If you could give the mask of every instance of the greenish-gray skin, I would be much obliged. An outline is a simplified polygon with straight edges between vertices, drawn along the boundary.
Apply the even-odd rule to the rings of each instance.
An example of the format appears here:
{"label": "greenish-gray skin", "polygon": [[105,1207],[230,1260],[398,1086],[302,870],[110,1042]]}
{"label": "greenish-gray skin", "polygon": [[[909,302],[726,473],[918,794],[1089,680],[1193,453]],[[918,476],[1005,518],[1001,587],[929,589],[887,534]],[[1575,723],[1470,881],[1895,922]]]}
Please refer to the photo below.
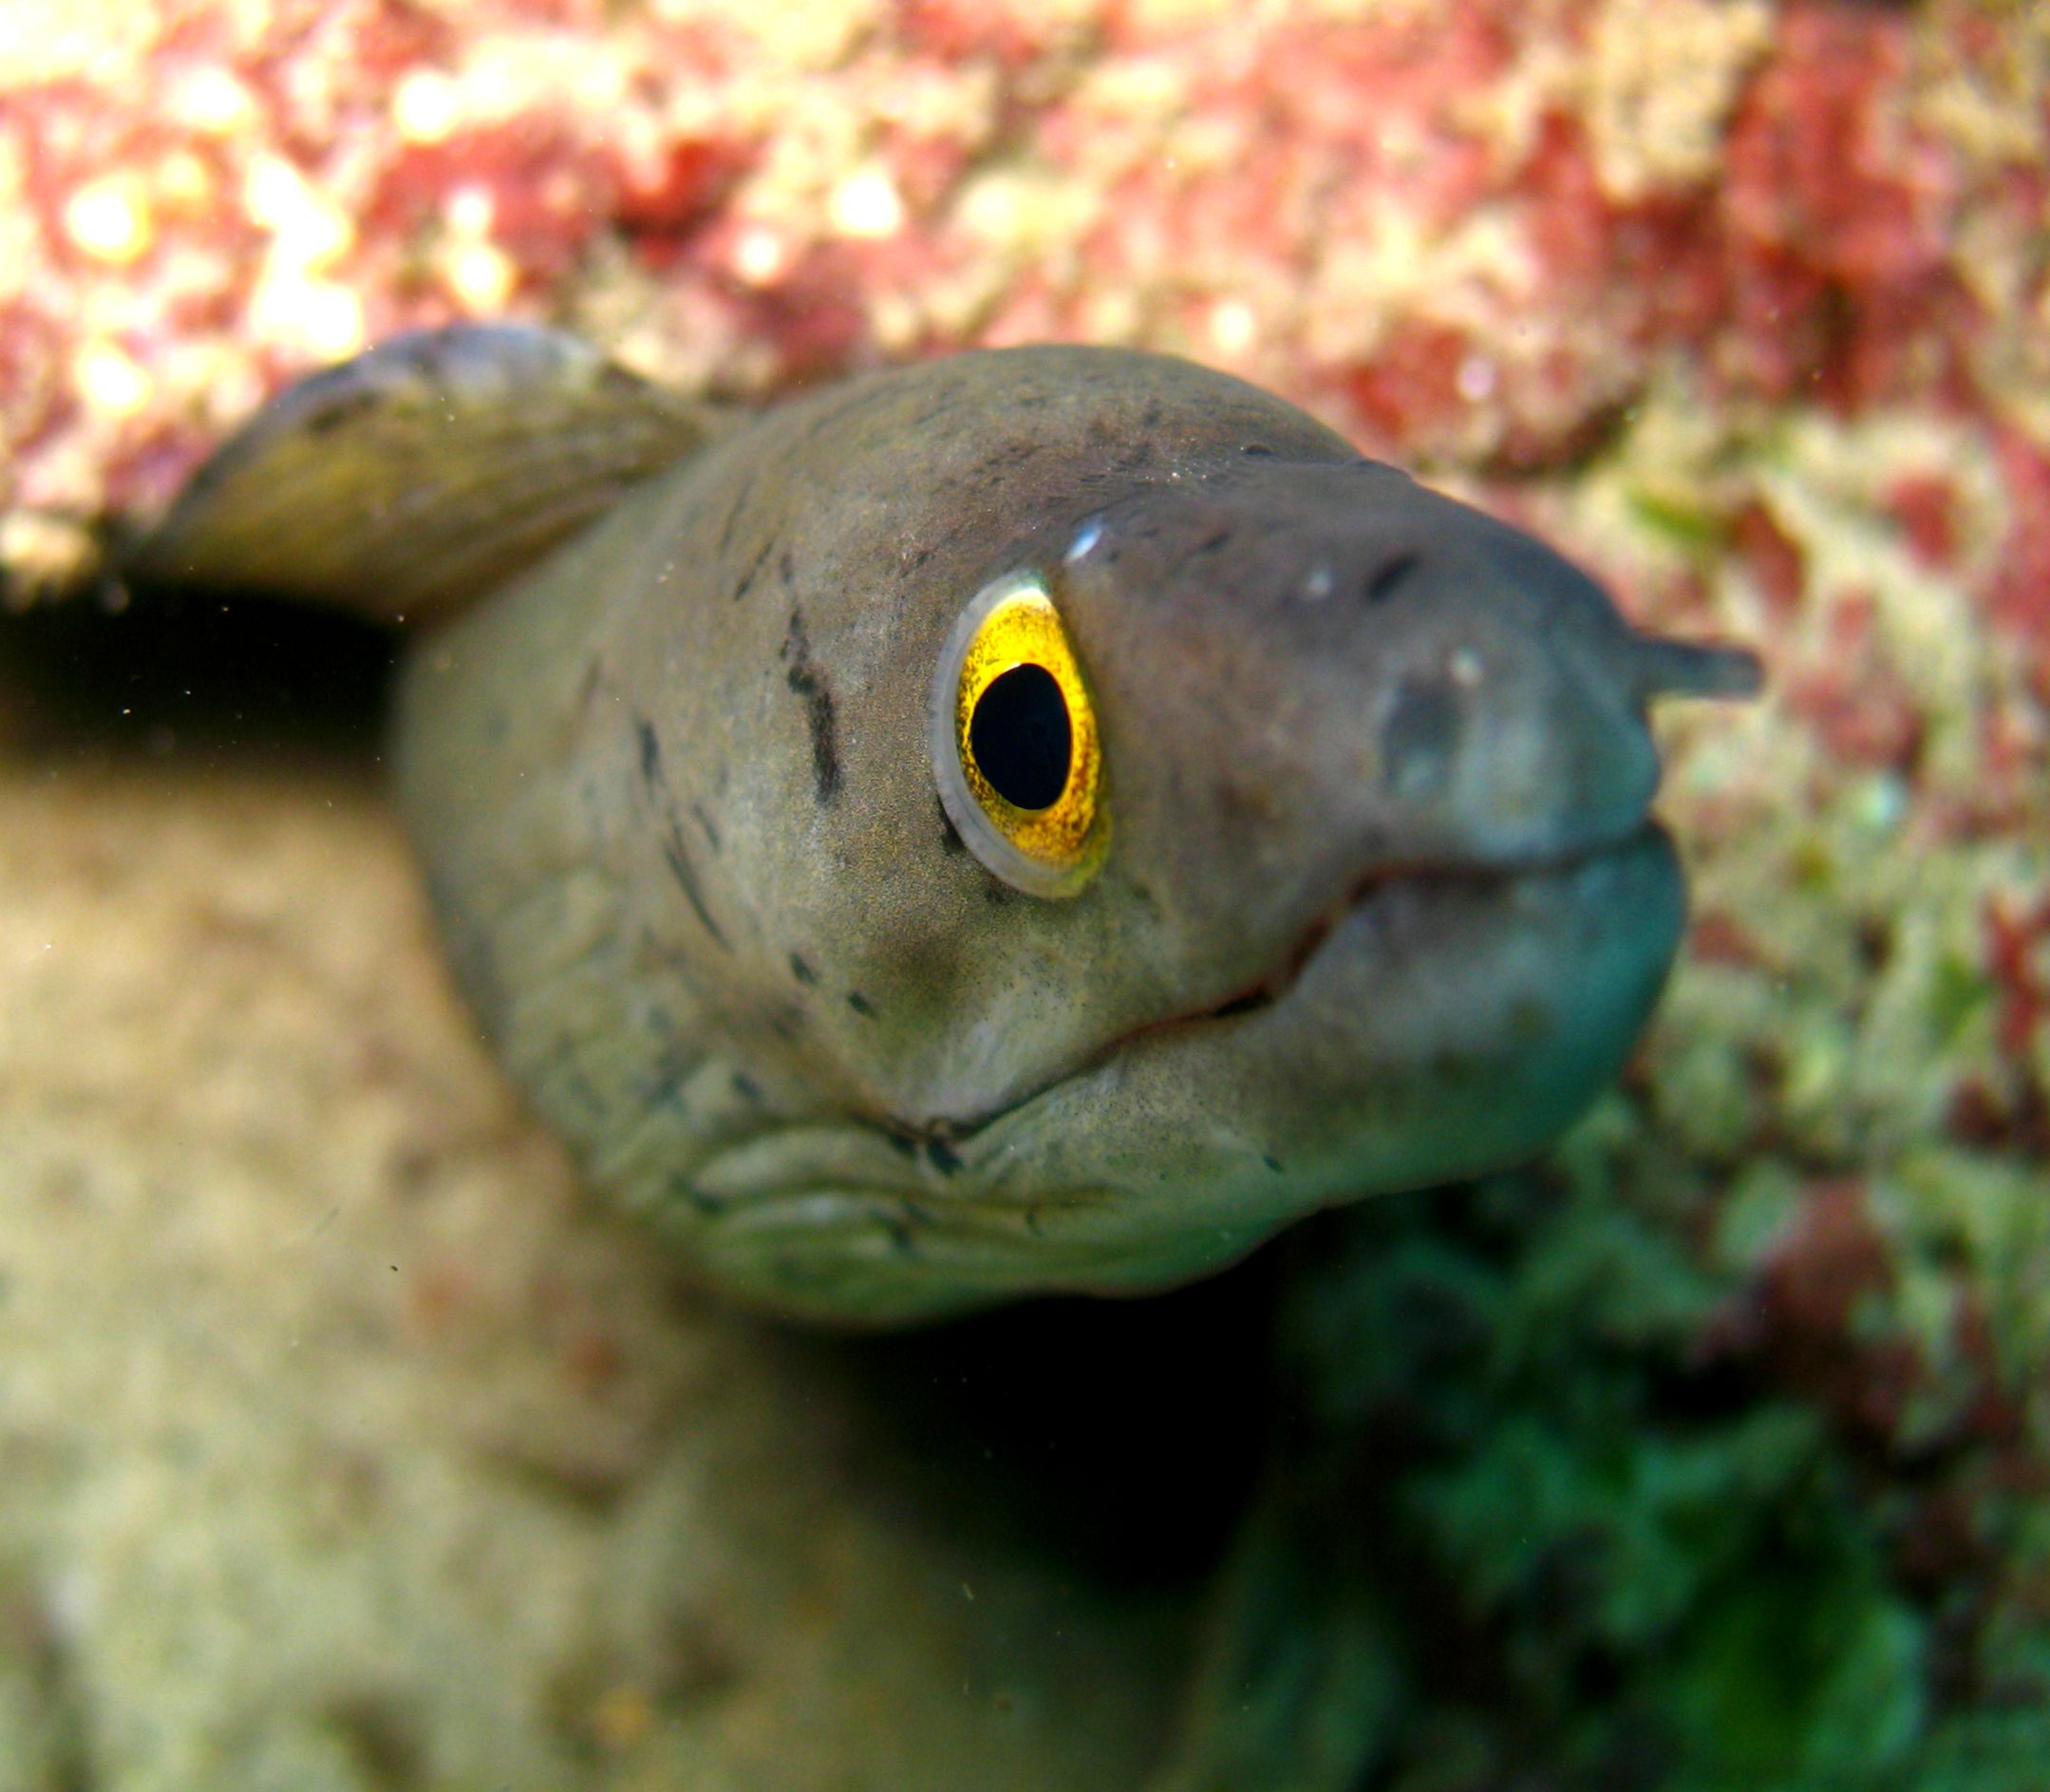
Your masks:
{"label": "greenish-gray skin", "polygon": [[[402,800],[462,984],[507,1066],[599,1182],[652,1216],[710,1282],[771,1311],[853,1325],[901,1324],[1040,1291],[1140,1292],[1213,1271],[1314,1208],[1475,1173],[1533,1153],[1566,1126],[1614,1072],[1657,997],[1683,926],[1683,877],[1648,809],[1659,774],[1645,710],[1661,694],[1741,695],[1757,679],[1749,655],[1642,636],[1589,579],[1533,539],[1366,460],[1302,412],[1235,380],[1161,356],[1063,347],[972,354],[857,380],[752,416],[666,395],[558,333],[472,326],[404,338],[289,389],[215,456],[129,562],[136,579],[299,595],[420,626],[400,681],[393,737]],[[1178,1730],[1149,1792],[1356,1792],[1376,1755],[1393,1689],[1375,1587],[1283,1451],[1234,1547]],[[962,646],[992,601],[1023,586],[1049,599],[1079,680],[1063,719],[1069,793],[1099,764],[1087,851],[1051,874],[1019,862],[966,776]]]}
{"label": "greenish-gray skin", "polygon": [[[1645,709],[1661,693],[1738,694],[1754,676],[1746,656],[1638,634],[1592,581],[1533,538],[1369,461],[1295,407],[1222,374],[1140,352],[1041,347],[966,355],[849,382],[749,417],[687,404],[631,379],[568,337],[504,327],[411,336],[289,391],[213,461],[135,559],[138,577],[289,592],[433,622],[402,675],[394,734],[401,797],[461,981],[504,1062],[596,1181],[655,1217],[710,1281],[769,1310],[861,1325],[910,1321],[1039,1291],[1144,1291],[1217,1269],[1304,1213],[1365,1195],[1468,1175],[1533,1153],[1569,1123],[1614,1072],[1657,997],[1683,929],[1683,885],[1670,844],[1646,816],[1659,773]],[[1106,855],[1078,895],[1025,895],[985,866],[941,803],[930,708],[949,632],[978,592],[1024,573],[1050,594],[1089,688],[1100,734]]]}

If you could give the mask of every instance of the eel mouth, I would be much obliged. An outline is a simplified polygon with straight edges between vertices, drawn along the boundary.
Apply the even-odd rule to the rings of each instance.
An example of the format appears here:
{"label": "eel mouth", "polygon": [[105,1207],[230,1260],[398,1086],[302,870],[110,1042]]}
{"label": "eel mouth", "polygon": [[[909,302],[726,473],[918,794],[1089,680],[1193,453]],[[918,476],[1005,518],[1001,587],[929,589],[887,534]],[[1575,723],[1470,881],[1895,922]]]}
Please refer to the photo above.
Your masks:
{"label": "eel mouth", "polygon": [[1647,815],[1627,831],[1552,853],[1490,862],[1419,859],[1380,863],[1358,876],[1303,924],[1268,971],[1218,1000],[1145,1021],[1109,1038],[990,1110],[961,1118],[942,1117],[921,1123],[894,1118],[893,1131],[932,1141],[962,1142],[1137,1048],[1237,1025],[1255,1026],[1269,1011],[1283,1008],[1315,980],[1321,960],[1373,934],[1391,938],[1404,931],[1401,920],[1451,903],[1432,903],[1433,893],[1461,898],[1469,910],[1476,897],[1499,910],[1526,901],[1571,900],[1570,889],[1585,889],[1604,872],[1649,849],[1671,851],[1669,833]]}
{"label": "eel mouth", "polygon": [[1380,864],[1360,876],[1312,915],[1269,971],[1217,1002],[1142,1024],[1108,1043],[1093,1057],[1099,1062],[1132,1044],[1168,1031],[1251,1017],[1285,1002],[1304,983],[1313,965],[1344,925],[1358,920],[1370,923],[1376,913],[1438,889],[1513,900],[1517,890],[1556,884],[1625,858],[1655,840],[1670,840],[1663,825],[1646,816],[1626,833],[1562,851],[1496,862],[1453,862],[1423,859]]}

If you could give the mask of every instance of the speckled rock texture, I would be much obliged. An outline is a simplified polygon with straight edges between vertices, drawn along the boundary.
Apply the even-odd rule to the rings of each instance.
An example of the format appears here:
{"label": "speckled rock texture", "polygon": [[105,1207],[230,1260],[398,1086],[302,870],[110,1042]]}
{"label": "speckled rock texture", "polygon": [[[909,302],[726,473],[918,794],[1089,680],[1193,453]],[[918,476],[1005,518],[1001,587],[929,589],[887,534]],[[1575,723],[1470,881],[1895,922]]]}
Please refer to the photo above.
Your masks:
{"label": "speckled rock texture", "polygon": [[168,767],[12,767],[0,784],[1,1131],[7,1191],[0,1304],[0,1785],[13,1792],[80,1788],[750,1787],[1130,1785],[1161,1725],[1175,1601],[1140,1585],[1113,1599],[1044,1553],[931,1517],[955,1502],[1002,1503],[995,1464],[949,1481],[843,1384],[843,1366],[688,1296],[637,1232],[577,1201],[552,1143],[514,1109],[442,980],[403,843],[371,781],[318,766],[210,772]]}
{"label": "speckled rock texture", "polygon": [[[681,1292],[634,1229],[587,1207],[483,1063],[439,974],[362,728],[314,752],[287,707],[242,732],[216,686],[203,730],[148,655],[98,681],[59,612],[89,609],[102,547],[161,502],[221,428],[292,373],[409,324],[504,313],[572,324],[665,379],[754,395],[967,344],[1065,336],[1175,349],[1260,379],[1381,452],[1533,526],[1602,573],[1645,621],[1752,640],[1771,667],[1764,705],[1675,718],[1666,811],[1694,865],[1698,921],[1667,1003],[1624,1085],[1543,1167],[1481,1188],[1387,1202],[1321,1240],[1276,1327],[1292,1431],[1385,1559],[1392,1702],[1375,1787],[2036,1787],[2050,1748],[2050,13],[1996,0],[792,0],[0,1],[0,552],[10,607],[0,655],[0,1788],[1132,1786],[1159,1739],[1200,1554],[1134,1577],[1039,1526],[1003,1451],[936,1467],[899,1391],[940,1374],[773,1333]],[[972,1434],[973,1387],[932,1434]]]}

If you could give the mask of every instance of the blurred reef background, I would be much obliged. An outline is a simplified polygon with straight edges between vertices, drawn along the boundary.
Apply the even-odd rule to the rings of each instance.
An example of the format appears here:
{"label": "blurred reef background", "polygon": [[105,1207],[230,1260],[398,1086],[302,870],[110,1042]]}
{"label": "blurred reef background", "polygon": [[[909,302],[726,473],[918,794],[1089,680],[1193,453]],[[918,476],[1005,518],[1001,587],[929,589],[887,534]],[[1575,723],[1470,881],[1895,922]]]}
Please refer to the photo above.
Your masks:
{"label": "blurred reef background", "polygon": [[[1984,0],[0,0],[0,1792],[427,1792],[427,1788],[1131,1788],[1170,1722],[1193,1613],[1259,1439],[1271,1349],[1285,1432],[1384,1581],[1388,1704],[1377,1789],[1896,1788],[2029,1792],[2050,1763],[2050,9]],[[838,1348],[762,1329],[688,1292],[633,1228],[589,1207],[486,1065],[442,976],[374,764],[380,643],[310,622],[124,615],[95,570],[232,424],[290,376],[411,325],[510,315],[570,325],[674,384],[756,396],[963,346],[1065,337],[1180,351],[1283,391],[1378,453],[1529,525],[1601,574],[1644,622],[1751,641],[1770,666],[1764,704],[1672,718],[1666,814],[1694,870],[1697,921],[1667,1001],[1624,1083],[1544,1165],[1477,1187],[1383,1201],[1252,1268],[1255,1292],[976,1327],[922,1345]],[[1063,1380],[1026,1389],[1008,1368],[1032,1324]],[[1061,1416],[1117,1360],[1089,1424]]]}

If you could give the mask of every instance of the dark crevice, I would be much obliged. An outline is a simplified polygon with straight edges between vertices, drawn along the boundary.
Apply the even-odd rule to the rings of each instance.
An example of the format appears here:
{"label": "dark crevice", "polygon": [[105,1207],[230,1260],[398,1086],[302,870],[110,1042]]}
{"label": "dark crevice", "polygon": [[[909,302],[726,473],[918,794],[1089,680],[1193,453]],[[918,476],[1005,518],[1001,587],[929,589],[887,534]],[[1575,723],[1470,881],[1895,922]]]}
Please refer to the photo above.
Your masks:
{"label": "dark crevice", "polygon": [[1101,1585],[1133,1589],[1187,1587],[1208,1575],[1238,1526],[1266,1452],[1270,1421],[1268,1336],[1273,1280],[1258,1258],[1230,1274],[1146,1301],[1046,1300],[899,1337],[793,1341],[837,1382],[843,1380],[874,1423],[863,1474],[897,1484],[927,1522],[967,1548],[1029,1548],[1048,1563],[1048,1573],[1078,1573]]}
{"label": "dark crevice", "polygon": [[32,754],[211,764],[274,759],[281,749],[319,758],[365,759],[377,749],[399,642],[386,630],[333,612],[284,601],[151,590],[126,595],[109,589],[11,613],[0,608],[0,678],[9,695],[9,746]]}

